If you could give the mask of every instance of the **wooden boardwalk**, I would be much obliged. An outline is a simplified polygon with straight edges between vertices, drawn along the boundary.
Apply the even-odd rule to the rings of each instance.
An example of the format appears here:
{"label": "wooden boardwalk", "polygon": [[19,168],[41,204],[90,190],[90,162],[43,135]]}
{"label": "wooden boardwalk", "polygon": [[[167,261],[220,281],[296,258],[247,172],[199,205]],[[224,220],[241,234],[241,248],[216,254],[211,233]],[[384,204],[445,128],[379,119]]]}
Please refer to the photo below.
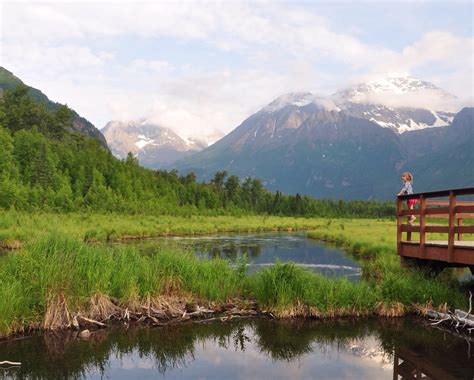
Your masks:
{"label": "wooden boardwalk", "polygon": [[[440,270],[446,267],[469,267],[474,274],[474,241],[472,240],[474,232],[474,201],[468,200],[459,200],[460,196],[474,199],[474,188],[464,188],[398,196],[397,201],[397,251],[401,258],[403,264],[430,265]],[[403,207],[407,199],[418,199],[418,207],[412,210]],[[417,218],[412,226],[406,220],[412,215]],[[434,239],[429,239],[431,234],[437,234]],[[433,220],[443,222],[434,225]],[[445,240],[440,240],[439,236],[446,236]],[[412,239],[413,234],[417,235]]]}
{"label": "wooden boardwalk", "polygon": [[474,372],[474,359],[467,366],[465,360],[457,361],[451,356],[432,358],[426,355],[420,355],[420,353],[412,349],[405,348],[401,349],[395,349],[394,357],[393,380],[415,380],[419,379],[432,380],[472,380]]}

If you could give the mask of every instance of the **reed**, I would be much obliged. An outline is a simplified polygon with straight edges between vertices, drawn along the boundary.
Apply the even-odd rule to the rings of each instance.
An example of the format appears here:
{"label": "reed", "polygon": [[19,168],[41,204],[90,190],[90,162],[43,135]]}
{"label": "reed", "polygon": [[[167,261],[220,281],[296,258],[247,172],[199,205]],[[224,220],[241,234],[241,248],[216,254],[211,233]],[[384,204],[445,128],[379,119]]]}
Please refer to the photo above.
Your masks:
{"label": "reed", "polygon": [[343,279],[326,278],[290,263],[280,263],[251,275],[245,275],[245,262],[235,263],[220,259],[200,260],[191,253],[169,245],[164,245],[151,254],[143,255],[131,246],[110,247],[101,245],[93,245],[57,234],[52,235],[29,244],[20,252],[0,257],[0,335],[7,335],[28,328],[66,326],[72,322],[72,314],[82,311],[85,316],[102,318],[117,308],[136,310],[144,304],[158,304],[171,297],[182,302],[207,302],[211,304],[224,303],[234,299],[257,301],[259,309],[267,311],[278,317],[316,317],[353,316],[374,314],[387,315],[401,315],[414,309],[415,304],[429,304],[441,308],[446,302],[451,308],[464,306],[464,298],[459,288],[447,279],[432,280],[417,272],[397,267],[385,246],[377,247],[366,245],[359,247],[360,252],[369,252],[375,258],[364,265],[364,271],[377,271],[377,276],[370,272],[364,281],[356,283]]}
{"label": "reed", "polygon": [[105,214],[97,213],[49,213],[45,212],[31,213],[12,210],[8,211],[0,211],[0,250],[3,245],[15,245],[38,241],[43,238],[55,233],[88,242],[96,242],[117,241],[129,239],[181,235],[197,235],[234,232],[293,231],[298,230],[311,230],[317,228],[324,223],[324,219],[297,218],[260,215],[234,216],[219,215],[215,216],[202,216],[192,215],[187,217],[183,216],[156,215],[152,214],[138,216],[129,214],[109,213]]}
{"label": "reed", "polygon": [[86,306],[91,298],[98,294],[102,294],[119,299],[122,304],[131,303],[136,296],[140,300],[149,295],[160,295],[174,292],[184,296],[188,295],[213,301],[220,301],[240,295],[243,279],[231,265],[223,260],[201,261],[188,252],[179,252],[164,248],[152,255],[142,255],[129,246],[116,249],[99,246],[91,246],[79,241],[59,236],[52,236],[26,247],[20,254],[11,254],[1,259],[0,278],[0,332],[4,334],[31,325],[42,323],[49,307],[58,296],[65,298],[69,310],[76,310]]}
{"label": "reed", "polygon": [[363,224],[353,221],[343,230],[332,228],[326,226],[317,231],[311,231],[306,235],[310,238],[320,240],[334,244],[342,248],[361,262],[364,280],[371,286],[371,290],[375,292],[377,301],[382,309],[393,307],[398,308],[402,305],[408,306],[416,304],[432,304],[440,307],[445,303],[458,305],[460,307],[466,307],[467,301],[463,289],[456,278],[454,269],[448,269],[436,278],[429,277],[429,273],[419,269],[401,268],[400,259],[396,253],[395,236],[393,225],[389,228],[383,223]]}

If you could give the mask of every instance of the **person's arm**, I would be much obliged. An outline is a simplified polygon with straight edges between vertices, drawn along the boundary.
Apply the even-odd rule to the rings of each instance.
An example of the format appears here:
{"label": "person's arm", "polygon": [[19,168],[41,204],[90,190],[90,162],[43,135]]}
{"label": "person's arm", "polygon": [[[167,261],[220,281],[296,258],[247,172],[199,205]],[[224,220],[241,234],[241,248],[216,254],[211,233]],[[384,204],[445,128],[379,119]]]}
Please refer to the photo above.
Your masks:
{"label": "person's arm", "polygon": [[408,181],[407,183],[406,181],[404,185],[398,194],[396,195],[398,196],[406,194],[408,191],[408,185],[407,187]]}

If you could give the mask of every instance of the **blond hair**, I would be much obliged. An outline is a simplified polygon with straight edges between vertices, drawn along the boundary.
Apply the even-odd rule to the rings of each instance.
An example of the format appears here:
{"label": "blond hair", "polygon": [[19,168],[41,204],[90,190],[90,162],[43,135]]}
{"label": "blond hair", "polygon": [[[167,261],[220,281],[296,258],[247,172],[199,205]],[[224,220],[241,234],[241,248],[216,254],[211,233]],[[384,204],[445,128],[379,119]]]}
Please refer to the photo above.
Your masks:
{"label": "blond hair", "polygon": [[403,174],[402,172],[402,176],[403,178],[404,176],[407,181],[411,182],[413,181],[413,177],[412,173],[408,172],[404,172]]}

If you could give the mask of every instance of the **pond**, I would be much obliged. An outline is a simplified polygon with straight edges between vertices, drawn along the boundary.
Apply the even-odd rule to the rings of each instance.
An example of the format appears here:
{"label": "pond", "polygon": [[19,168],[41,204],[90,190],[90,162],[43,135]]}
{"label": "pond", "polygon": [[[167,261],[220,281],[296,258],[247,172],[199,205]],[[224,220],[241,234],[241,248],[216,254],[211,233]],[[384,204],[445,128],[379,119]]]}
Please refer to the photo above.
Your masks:
{"label": "pond", "polygon": [[132,244],[144,253],[156,251],[157,246],[165,241],[170,241],[186,249],[190,249],[199,257],[206,259],[217,257],[228,259],[237,263],[245,253],[250,273],[258,270],[264,267],[273,265],[278,260],[282,262],[291,262],[327,276],[344,276],[350,279],[359,279],[361,275],[361,269],[359,264],[342,250],[325,245],[320,242],[306,238],[305,233],[260,233],[256,234],[237,234],[191,237],[177,237],[126,242]]}
{"label": "pond", "polygon": [[73,332],[52,333],[23,337],[18,340],[0,341],[0,360],[20,361],[23,365],[14,368],[0,369],[0,378],[63,379],[157,379],[310,379],[398,379],[398,375],[414,377],[417,371],[432,379],[471,379],[474,374],[474,357],[470,356],[469,345],[467,341],[429,326],[424,322],[409,318],[401,319],[371,319],[324,321],[277,321],[264,319],[155,328],[138,327],[97,330],[86,340],[82,340]]}

